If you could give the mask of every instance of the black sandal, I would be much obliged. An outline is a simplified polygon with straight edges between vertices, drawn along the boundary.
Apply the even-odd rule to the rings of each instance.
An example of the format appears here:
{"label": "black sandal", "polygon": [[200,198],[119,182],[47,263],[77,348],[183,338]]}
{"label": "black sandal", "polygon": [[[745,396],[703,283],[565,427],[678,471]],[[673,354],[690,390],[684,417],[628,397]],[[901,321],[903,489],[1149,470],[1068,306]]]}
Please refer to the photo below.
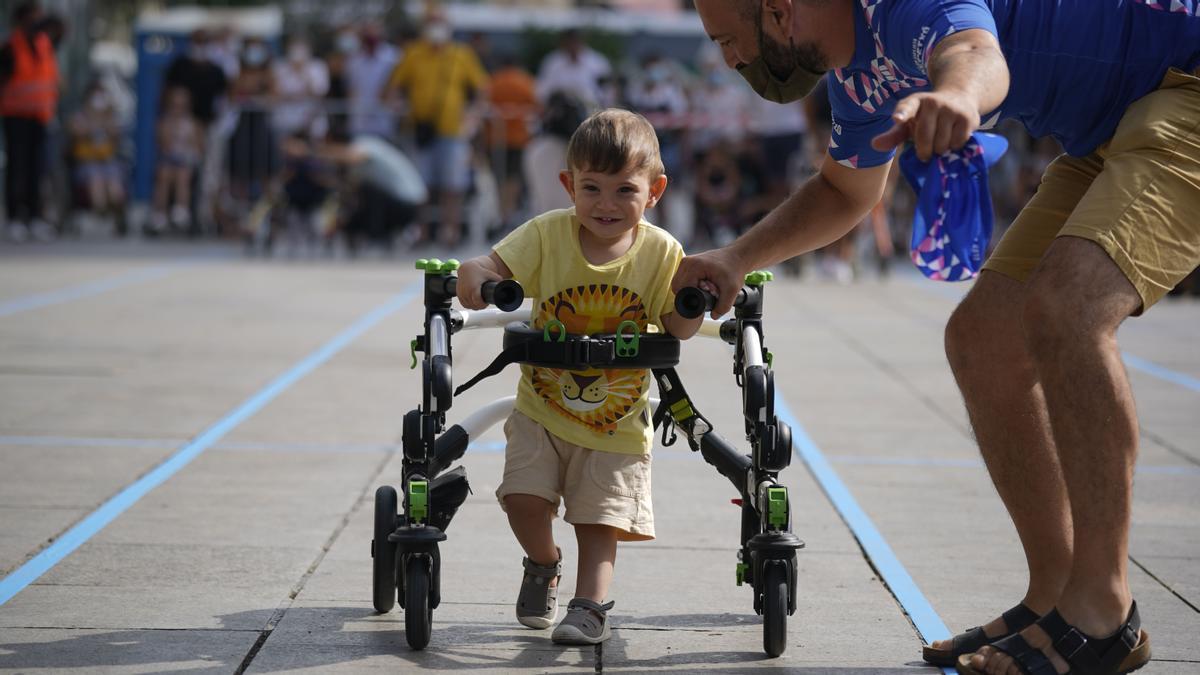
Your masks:
{"label": "black sandal", "polygon": [[923,659],[928,663],[939,666],[954,666],[959,656],[972,654],[990,643],[1020,632],[1038,620],[1039,615],[1022,603],[1006,611],[1001,615],[1007,629],[1003,634],[992,637],[987,636],[982,627],[975,627],[957,635],[952,638],[952,646],[948,649],[937,649],[927,645],[923,649]]}
{"label": "black sandal", "polygon": [[[1140,618],[1135,601],[1124,625],[1113,635],[1103,638],[1091,638],[1067,623],[1055,609],[1037,621],[1038,626],[1050,637],[1053,649],[1070,665],[1067,675],[1123,675],[1140,669],[1151,660],[1149,633],[1140,629]],[[1028,675],[1058,675],[1054,665],[1042,651],[1033,648],[1019,633],[992,643],[993,648],[1012,657],[1022,672]],[[957,660],[956,668],[959,675],[985,675],[970,666],[970,655],[963,655]]]}

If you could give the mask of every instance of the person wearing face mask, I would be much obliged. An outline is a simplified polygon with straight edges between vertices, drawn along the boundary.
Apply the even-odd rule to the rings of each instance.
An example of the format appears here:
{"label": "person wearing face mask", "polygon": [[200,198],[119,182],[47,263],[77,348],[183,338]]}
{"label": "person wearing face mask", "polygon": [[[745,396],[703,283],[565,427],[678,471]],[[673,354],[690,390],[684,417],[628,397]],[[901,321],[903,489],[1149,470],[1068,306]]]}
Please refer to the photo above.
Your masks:
{"label": "person wearing face mask", "polygon": [[[1129,587],[1128,559],[1133,467],[1138,449],[1138,419],[1115,334],[1124,319],[1147,310],[1200,261],[1200,83],[1200,5],[1193,1],[1085,0],[941,0],[937,3],[866,0],[695,0],[707,33],[761,97],[784,103],[804,96],[826,70],[833,114],[832,140],[820,171],[736,243],[682,261],[674,288],[703,284],[721,295],[715,314],[727,312],[746,272],[819,247],[849,231],[879,200],[897,146],[911,141],[917,178],[928,178],[930,205],[942,210],[944,239],[914,239],[913,262],[935,261],[957,270],[953,279],[980,275],[945,329],[947,354],[991,478],[1016,527],[1028,563],[1028,586],[1021,602],[982,627],[926,647],[925,660],[966,673],[1126,673],[1150,659],[1150,644]],[[961,230],[990,218],[990,204],[976,200],[979,171],[999,148],[975,131],[1002,119],[1018,119],[1034,137],[1055,136],[1067,151],[1048,166],[1036,194],[983,263],[986,239],[967,257],[935,257]],[[949,514],[931,524],[931,537],[959,538],[973,527]],[[914,225],[928,222],[923,189]]]}
{"label": "person wearing face mask", "polygon": [[548,102],[553,94],[560,92],[577,98],[590,107],[595,107],[604,102],[606,97],[601,84],[612,76],[611,64],[605,56],[587,46],[578,29],[568,29],[560,36],[559,48],[547,55],[540,66],[537,77],[537,93],[540,101]]}
{"label": "person wearing face mask", "polygon": [[380,103],[389,78],[400,58],[400,51],[383,39],[380,29],[372,24],[365,24],[358,33],[344,33],[339,37],[340,45],[354,50],[348,60],[347,69],[351,111],[350,125],[352,135],[374,135],[390,140],[395,132],[394,114]]}
{"label": "person wearing face mask", "polygon": [[[271,48],[262,38],[250,37],[243,43],[240,71],[231,89],[231,103],[237,114],[236,125],[228,141],[226,163],[229,179],[229,190],[235,206],[231,214],[239,219],[252,211],[252,207],[265,197],[271,181],[280,167],[279,144],[271,125],[272,101],[276,90],[273,73]],[[241,234],[247,234],[249,228],[257,227],[256,223],[238,222],[231,227]]]}
{"label": "person wearing face mask", "polygon": [[325,96],[329,88],[329,74],[325,62],[312,57],[308,42],[300,37],[290,39],[283,58],[274,63],[273,69],[276,103],[273,111],[272,122],[279,138],[289,137],[301,131],[310,138],[319,138],[325,136],[326,120],[319,107],[320,99]]}
{"label": "person wearing face mask", "polygon": [[186,51],[172,62],[164,75],[163,90],[179,87],[187,89],[190,95],[193,115],[207,129],[217,117],[218,100],[227,92],[229,84],[225,71],[210,59],[212,42],[209,32],[204,29],[198,29],[190,35]]}
{"label": "person wearing face mask", "polygon": [[458,246],[462,231],[463,200],[470,183],[471,137],[473,131],[468,121],[468,109],[474,101],[482,100],[490,80],[472,49],[465,44],[452,40],[452,29],[443,17],[434,15],[427,20],[421,38],[413,43],[391,76],[385,97],[403,100],[407,109],[417,156],[417,164],[429,189],[438,194],[436,214],[428,207],[421,219],[418,241],[423,242],[433,237],[434,224],[438,222],[437,233],[443,243],[451,247]]}

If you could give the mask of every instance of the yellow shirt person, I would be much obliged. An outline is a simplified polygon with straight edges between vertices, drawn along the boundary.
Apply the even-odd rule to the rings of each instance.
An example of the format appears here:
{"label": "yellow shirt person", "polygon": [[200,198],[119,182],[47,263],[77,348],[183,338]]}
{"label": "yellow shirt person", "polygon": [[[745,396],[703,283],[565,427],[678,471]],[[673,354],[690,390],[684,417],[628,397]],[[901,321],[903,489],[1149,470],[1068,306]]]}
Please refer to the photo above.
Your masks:
{"label": "yellow shirt person", "polygon": [[[495,251],[523,286],[527,296],[536,298],[530,324],[539,330],[552,320],[561,321],[570,334],[613,334],[621,322],[631,319],[644,334],[650,326],[663,333],[660,316],[673,311],[674,295],[669,287],[672,275],[683,255],[682,246],[667,232],[641,219],[635,241],[625,254],[600,266],[587,262],[579,246],[579,220],[574,208],[549,212],[525,224],[496,245]],[[576,371],[523,365],[515,408],[566,441],[591,449],[628,454],[649,453],[653,440],[648,407],[649,371],[632,369],[598,369]]]}
{"label": "yellow shirt person", "polygon": [[388,84],[388,91],[401,91],[407,100],[411,119],[418,124],[431,124],[439,137],[456,137],[460,135],[465,111],[470,97],[488,86],[489,78],[474,52],[464,44],[448,41],[437,43],[422,38],[407,49],[403,59],[392,72]]}

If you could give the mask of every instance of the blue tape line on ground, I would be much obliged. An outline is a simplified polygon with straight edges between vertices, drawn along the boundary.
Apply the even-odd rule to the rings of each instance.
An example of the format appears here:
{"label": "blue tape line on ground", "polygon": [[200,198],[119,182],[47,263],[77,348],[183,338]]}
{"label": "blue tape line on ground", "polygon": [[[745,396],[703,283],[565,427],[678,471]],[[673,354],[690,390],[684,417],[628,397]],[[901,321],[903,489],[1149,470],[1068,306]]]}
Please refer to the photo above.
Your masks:
{"label": "blue tape line on ground", "polygon": [[286,389],[325,362],[380,321],[409,302],[421,289],[421,283],[414,283],[408,289],[364,316],[243,403],[151,471],[110,499],[29,561],[0,581],[0,607],[106,526],[149,492],[172,476],[239,424],[257,412]]}
{"label": "blue tape line on ground", "polygon": [[1141,358],[1127,352],[1122,352],[1122,358],[1128,367],[1173,383],[1196,392],[1200,392],[1200,379],[1183,374]]}
{"label": "blue tape line on ground", "polygon": [[83,298],[129,286],[166,277],[182,267],[184,262],[170,265],[157,266],[124,274],[113,278],[94,281],[63,289],[20,298],[0,304],[0,318],[30,310]]}
{"label": "blue tape line on ground", "polygon": [[[873,523],[860,506],[817,446],[777,392],[775,400],[776,414],[792,428],[793,444],[813,475],[863,548],[874,566],[906,612],[925,641],[930,642],[950,637],[950,632]],[[946,673],[952,673],[954,669],[946,669]]]}

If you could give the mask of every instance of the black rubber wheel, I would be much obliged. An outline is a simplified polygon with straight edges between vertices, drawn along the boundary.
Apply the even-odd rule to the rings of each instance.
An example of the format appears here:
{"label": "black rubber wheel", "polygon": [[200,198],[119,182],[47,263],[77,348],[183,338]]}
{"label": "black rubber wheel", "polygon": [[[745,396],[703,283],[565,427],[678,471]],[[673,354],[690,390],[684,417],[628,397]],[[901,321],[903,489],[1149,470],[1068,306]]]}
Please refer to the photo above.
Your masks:
{"label": "black rubber wheel", "polygon": [[786,562],[770,561],[766,565],[762,587],[763,596],[763,649],[771,657],[778,657],[785,651],[787,639],[788,592],[787,575],[788,570]]}
{"label": "black rubber wheel", "polygon": [[388,540],[388,536],[396,530],[398,499],[396,490],[389,486],[380,486],[375,493],[374,532],[372,541],[373,575],[372,579],[374,608],[381,613],[387,613],[394,607],[397,593],[396,564],[396,545]]}
{"label": "black rubber wheel", "polygon": [[405,595],[405,629],[407,642],[414,651],[423,649],[430,643],[432,623],[432,609],[430,605],[430,597],[431,571],[429,566],[430,560],[426,557],[413,557],[407,561],[404,589]]}

